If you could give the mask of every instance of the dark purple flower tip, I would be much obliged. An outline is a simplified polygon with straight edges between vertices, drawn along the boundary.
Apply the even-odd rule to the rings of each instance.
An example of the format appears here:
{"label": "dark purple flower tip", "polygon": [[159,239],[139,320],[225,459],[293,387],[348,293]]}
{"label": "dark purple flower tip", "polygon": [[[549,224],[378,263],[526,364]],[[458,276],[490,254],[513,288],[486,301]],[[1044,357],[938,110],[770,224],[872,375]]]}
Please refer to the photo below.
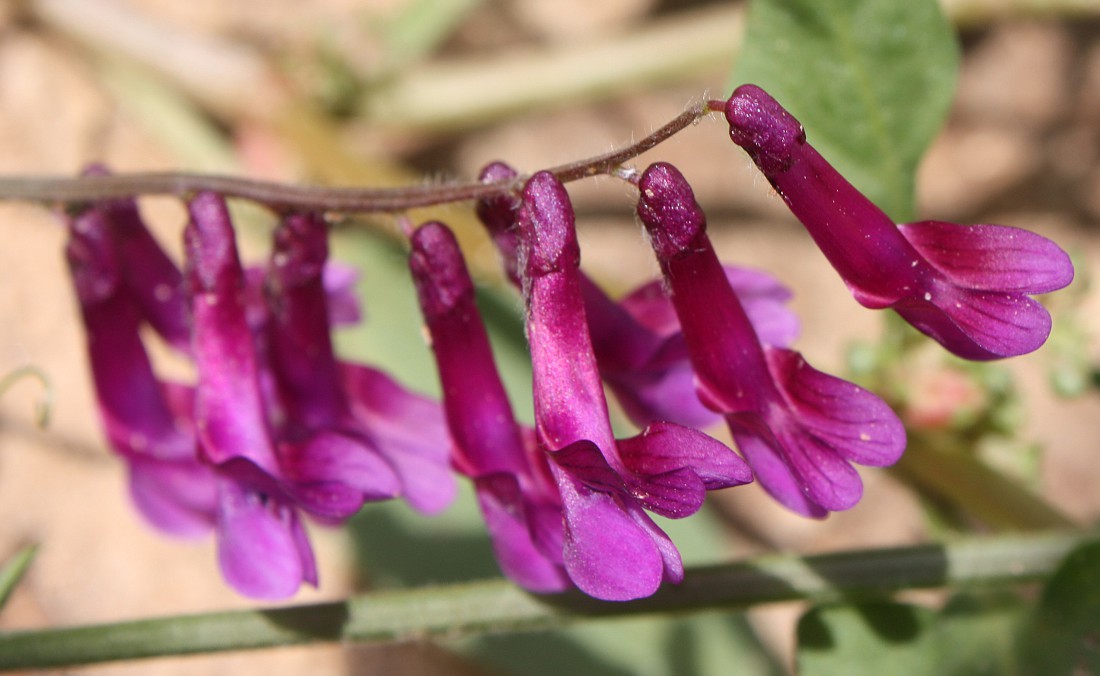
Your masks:
{"label": "dark purple flower tip", "polygon": [[[519,241],[516,226],[521,200],[512,190],[499,194],[479,199],[475,209],[478,218],[490,235],[501,257],[504,271],[510,281],[517,286],[521,285],[518,260]],[[502,182],[516,178],[518,174],[512,167],[501,162],[493,162],[483,168],[478,177],[484,183]]]}
{"label": "dark purple flower tip", "polygon": [[92,208],[75,217],[71,222],[65,254],[78,298],[83,306],[91,305],[109,300],[118,293],[122,274],[116,253],[109,223],[101,210]]}
{"label": "dark purple flower tip", "polygon": [[286,286],[294,286],[305,283],[311,283],[320,279],[328,256],[328,227],[319,213],[292,213],[283,218],[274,235],[274,248],[270,273]]}
{"label": "dark purple flower tip", "polygon": [[726,103],[725,114],[730,127],[730,135],[733,142],[744,148],[766,175],[783,172],[791,165],[793,153],[806,141],[805,133],[800,123],[792,116],[773,98],[758,86],[747,84],[737,88]]}
{"label": "dark purple flower tip", "polygon": [[640,193],[636,211],[649,232],[655,252],[662,261],[673,257],[683,250],[691,248],[693,243],[705,232],[706,223],[703,211],[696,201],[692,189],[678,169],[667,163],[660,162],[651,165],[644,171],[638,185]]}
{"label": "dark purple flower tip", "polygon": [[579,264],[580,252],[575,233],[574,211],[565,188],[551,172],[543,171],[536,174],[529,179],[523,190],[523,202],[519,214],[520,239],[523,243],[524,275],[528,277],[539,276],[565,269],[574,268]]}
{"label": "dark purple flower tip", "polygon": [[[500,194],[480,199],[476,205],[476,212],[479,219],[494,238],[504,233],[512,228],[516,221],[516,215],[520,202],[515,195],[510,192],[505,192]],[[518,174],[513,167],[498,161],[489,164],[482,168],[478,178],[483,183],[495,183],[507,181],[516,178]]]}
{"label": "dark purple flower tip", "polygon": [[188,285],[194,322],[192,339],[197,375],[195,418],[201,451],[206,460],[216,465],[238,457],[248,458],[274,476],[279,474],[274,446],[267,418],[267,409],[261,388],[265,377],[271,375],[261,371],[254,338],[245,316],[244,275],[237,253],[233,230],[223,198],[213,193],[200,193],[190,204],[191,217],[184,234]]}
{"label": "dark purple flower tip", "polygon": [[[91,207],[92,211],[100,212],[108,224],[120,264],[120,274],[129,294],[140,309],[143,318],[170,346],[186,354],[190,347],[190,327],[181,272],[152,236],[141,217],[135,199],[121,198],[98,201]],[[93,163],[82,172],[84,176],[106,176],[111,173],[102,165]]]}
{"label": "dark purple flower tip", "polygon": [[449,228],[438,222],[428,222],[416,229],[410,238],[411,251],[409,264],[418,293],[422,309],[429,324],[436,318],[451,312],[459,305],[472,303],[474,289],[457,242]]}
{"label": "dark purple flower tip", "polygon": [[488,338],[475,303],[473,286],[454,235],[443,224],[429,223],[416,230],[411,237],[410,266],[429,333],[443,391],[443,403],[451,436],[455,444],[455,463],[463,473],[475,478],[490,473],[507,472],[519,475],[528,472],[523,440],[495,366]]}
{"label": "dark purple flower tip", "polygon": [[226,285],[232,286],[243,284],[237,278],[242,277],[233,227],[225,201],[221,195],[211,192],[200,192],[192,198],[188,206],[191,218],[184,234],[185,253],[188,264],[188,279],[195,292],[210,292],[220,288],[226,291]]}

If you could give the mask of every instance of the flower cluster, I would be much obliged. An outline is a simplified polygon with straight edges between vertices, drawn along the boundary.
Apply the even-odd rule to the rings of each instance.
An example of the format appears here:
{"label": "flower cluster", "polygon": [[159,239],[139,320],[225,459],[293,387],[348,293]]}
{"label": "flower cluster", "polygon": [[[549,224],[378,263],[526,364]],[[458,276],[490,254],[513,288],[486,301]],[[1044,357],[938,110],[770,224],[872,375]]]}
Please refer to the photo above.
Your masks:
{"label": "flower cluster", "polygon": [[[174,535],[194,536],[215,530],[222,575],[240,593],[259,598],[281,598],[293,594],[303,581],[317,585],[317,567],[299,514],[306,513],[324,523],[340,523],[367,502],[402,496],[422,512],[435,512],[447,506],[456,489],[449,472],[447,432],[438,404],[403,389],[379,370],[334,359],[329,326],[358,320],[347,271],[327,265],[327,230],[316,214],[288,214],[276,229],[274,250],[267,266],[246,270],[240,265],[226,203],[218,194],[200,193],[189,202],[190,220],[184,232],[186,267],[182,273],[150,236],[132,200],[110,200],[91,205],[70,219],[67,256],[86,328],[88,352],[101,416],[111,446],[128,462],[131,493],[140,512],[156,527]],[[192,385],[157,379],[142,339],[143,324],[192,361],[197,375]]]}
{"label": "flower cluster", "polygon": [[[721,264],[707,235],[705,216],[683,174],[665,162],[618,174],[638,187],[637,215],[647,232],[662,275],[616,302],[582,272],[572,206],[565,188],[552,172],[537,172],[521,183],[517,171],[499,161],[484,168],[480,180],[502,187],[475,206],[501,257],[506,276],[522,293],[533,374],[534,427],[518,424],[499,377],[461,250],[449,229],[437,221],[409,229],[409,264],[441,381],[442,405],[407,392],[379,370],[336,360],[330,335],[333,325],[358,318],[345,273],[327,263],[326,224],[314,213],[284,213],[266,266],[242,269],[224,200],[209,192],[193,196],[185,236],[186,269],[181,273],[149,236],[131,200],[98,201],[71,218],[68,255],[88,334],[88,350],[108,441],[130,466],[132,494],[140,510],[156,526],[182,536],[216,530],[222,570],[230,584],[251,597],[282,598],[317,576],[300,514],[338,524],[367,502],[401,496],[427,514],[443,508],[454,493],[452,470],[471,480],[503,573],[531,591],[549,593],[574,586],[601,600],[628,600],[652,595],[664,581],[679,582],[685,574],[678,550],[650,515],[679,519],[699,511],[708,491],[758,481],[788,509],[813,518],[855,506],[863,491],[856,465],[885,466],[896,462],[905,449],[906,433],[894,412],[872,392],[815,369],[791,348],[799,323],[784,304],[791,294],[771,275]],[[1050,330],[1050,315],[1030,296],[1064,287],[1074,274],[1066,254],[1046,238],[1011,227],[924,222],[897,226],[835,171],[807,142],[800,124],[761,89],[746,84],[724,106],[734,142],[745,148],[861,302],[870,308],[890,308],[960,357],[982,360],[1022,354],[1041,346]],[[142,341],[143,325],[195,363],[195,384],[166,383],[155,376]],[[613,434],[604,385],[641,432],[626,439]],[[699,430],[721,420],[730,428],[737,452]]]}

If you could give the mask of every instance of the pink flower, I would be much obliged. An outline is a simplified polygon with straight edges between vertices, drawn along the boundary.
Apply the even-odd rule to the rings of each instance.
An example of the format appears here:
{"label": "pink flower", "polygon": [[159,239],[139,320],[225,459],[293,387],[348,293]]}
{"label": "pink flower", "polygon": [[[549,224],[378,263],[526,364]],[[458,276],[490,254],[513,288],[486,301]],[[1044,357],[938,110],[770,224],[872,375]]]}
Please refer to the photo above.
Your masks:
{"label": "pink flower", "polygon": [[999,225],[959,225],[936,221],[925,221],[898,226],[840,175],[807,141],[801,125],[767,93],[753,85],[742,85],[731,95],[725,110],[732,140],[745,149],[853,292],[856,300],[868,308],[891,308],[918,329],[960,357],[975,360],[988,360],[1025,354],[1041,347],[1050,333],[1051,319],[1045,308],[1028,296],[1062,289],[1073,280],[1073,267],[1066,253],[1050,240],[1025,230]]}
{"label": "pink flower", "polygon": [[882,400],[860,387],[812,369],[796,351],[763,345],[730,285],[705,232],[705,217],[685,179],[672,165],[660,163],[649,166],[639,181],[638,215],[648,230],[672,298],[692,360],[702,401],[725,417],[738,446],[762,485],[780,502],[798,513],[817,517],[854,506],[862,495],[861,479],[851,463],[878,466],[894,464],[905,448],[905,432],[899,420]]}

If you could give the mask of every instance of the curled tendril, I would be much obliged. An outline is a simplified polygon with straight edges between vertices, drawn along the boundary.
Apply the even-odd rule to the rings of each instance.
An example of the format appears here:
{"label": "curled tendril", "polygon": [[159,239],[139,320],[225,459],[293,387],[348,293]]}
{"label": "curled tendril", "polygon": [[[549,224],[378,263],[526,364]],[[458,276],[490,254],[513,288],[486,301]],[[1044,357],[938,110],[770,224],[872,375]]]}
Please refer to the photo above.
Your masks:
{"label": "curled tendril", "polygon": [[23,378],[30,378],[38,381],[42,386],[42,392],[35,405],[35,422],[40,428],[44,428],[48,425],[54,402],[54,388],[48,376],[38,367],[27,365],[9,372],[0,378],[0,398],[16,383]]}

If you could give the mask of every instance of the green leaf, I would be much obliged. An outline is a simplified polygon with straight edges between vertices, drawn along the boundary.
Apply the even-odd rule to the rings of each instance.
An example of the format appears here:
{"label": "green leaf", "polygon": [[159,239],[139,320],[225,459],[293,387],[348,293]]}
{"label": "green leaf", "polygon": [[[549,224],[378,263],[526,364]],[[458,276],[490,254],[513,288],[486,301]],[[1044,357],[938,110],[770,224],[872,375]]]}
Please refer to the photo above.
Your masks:
{"label": "green leaf", "polygon": [[958,62],[958,48],[951,29],[936,0],[753,0],[749,12],[744,46],[731,84],[751,82],[764,88],[804,124],[809,142],[858,188],[896,219],[911,220],[917,163],[941,125],[952,98]]}
{"label": "green leaf", "polygon": [[1100,673],[1100,543],[1094,542],[1079,547],[1069,555],[1047,584],[1038,606],[1029,618],[1020,635],[1020,648],[1022,673],[1079,674]]}
{"label": "green leaf", "polygon": [[404,4],[398,14],[378,27],[377,33],[383,41],[385,64],[388,69],[395,69],[422,58],[437,48],[471,12],[481,4],[481,0],[414,0]]}
{"label": "green leaf", "polygon": [[37,546],[31,545],[23,548],[9,558],[0,569],[0,608],[3,608],[7,601],[29,567],[37,551]]}
{"label": "green leaf", "polygon": [[1023,614],[1023,604],[1015,596],[958,596],[941,612],[914,605],[886,601],[820,606],[810,610],[801,619],[798,626],[798,660],[801,673],[807,676],[904,673],[908,676],[939,676],[943,674],[1011,674],[1014,669],[1012,645]]}

